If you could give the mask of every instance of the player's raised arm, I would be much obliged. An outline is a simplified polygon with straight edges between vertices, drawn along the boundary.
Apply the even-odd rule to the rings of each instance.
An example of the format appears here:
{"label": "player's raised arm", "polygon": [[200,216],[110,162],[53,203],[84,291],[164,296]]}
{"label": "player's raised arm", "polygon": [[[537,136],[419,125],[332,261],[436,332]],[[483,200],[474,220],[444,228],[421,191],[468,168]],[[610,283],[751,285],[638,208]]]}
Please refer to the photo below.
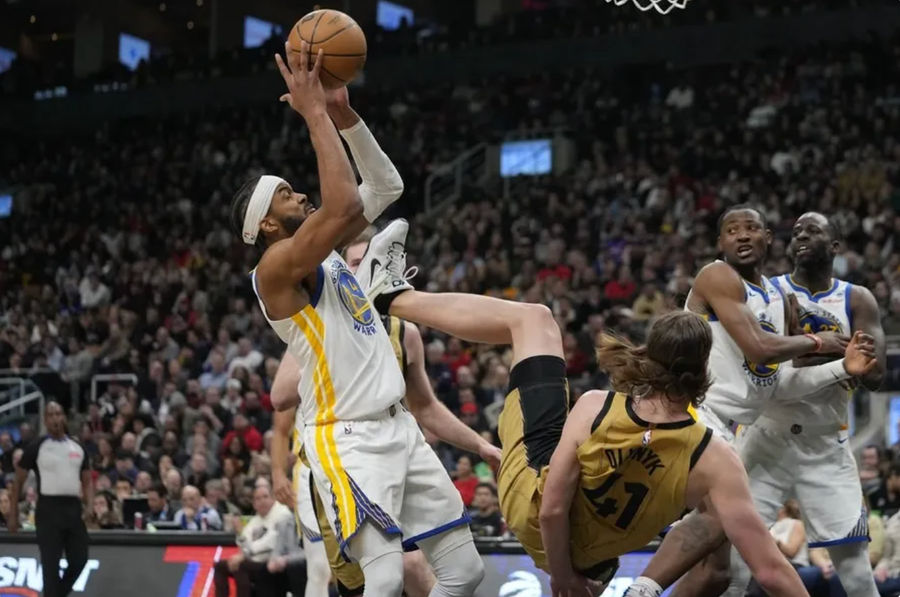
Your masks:
{"label": "player's raised arm", "polygon": [[409,361],[406,375],[407,403],[413,415],[420,424],[439,439],[461,449],[477,454],[495,468],[499,467],[501,452],[499,448],[490,444],[471,428],[457,418],[435,395],[425,369],[423,343],[418,328],[409,322],[404,322],[405,329],[404,342]]}
{"label": "player's raised arm", "polygon": [[[312,71],[308,67],[310,56],[304,41],[303,52],[288,52],[290,69],[284,62],[280,55],[276,55],[276,62],[289,91],[283,98],[303,117],[307,124],[311,142],[316,154],[322,202],[320,208],[309,215],[289,238],[274,243],[266,252],[256,270],[262,294],[277,293],[286,286],[291,289],[313,272],[348,233],[348,228],[359,222],[363,209],[353,171],[336,129],[327,112],[325,91],[319,79],[321,64],[321,53],[317,56]],[[246,219],[245,233],[256,234],[257,230],[250,230],[254,220],[263,232],[278,232],[278,223],[267,217]],[[264,206],[268,208],[280,202],[296,201],[290,188],[278,187],[271,196],[271,204]],[[247,212],[256,206],[252,198]],[[262,185],[262,180],[254,192],[254,196]]]}
{"label": "player's raised arm", "polygon": [[[358,189],[363,208],[363,226],[375,221],[385,210],[403,194],[404,186],[400,174],[388,156],[382,149],[364,121],[350,105],[347,87],[340,88],[326,91],[327,111],[347,145],[362,180]],[[347,236],[346,243],[357,236]]]}
{"label": "player's raised arm", "polygon": [[883,383],[885,374],[886,352],[885,336],[881,321],[878,305],[870,290],[864,287],[853,285],[850,297],[850,307],[853,318],[852,325],[854,332],[861,331],[872,339],[875,356],[877,360],[872,369],[859,377],[860,382],[871,391],[877,391]]}
{"label": "player's raised arm", "polygon": [[749,360],[759,363],[779,363],[807,353],[843,354],[847,338],[833,333],[799,336],[784,336],[765,332],[745,302],[745,289],[738,273],[725,262],[715,262],[704,267],[697,276],[692,292],[692,298],[706,304],[712,312],[707,314],[716,317]]}
{"label": "player's raised arm", "polygon": [[696,505],[704,492],[709,503],[721,521],[726,534],[750,568],[754,576],[765,591],[773,597],[788,597],[809,596],[796,572],[781,552],[754,507],[743,465],[734,450],[721,440],[714,437],[692,471],[689,481],[689,505]]}

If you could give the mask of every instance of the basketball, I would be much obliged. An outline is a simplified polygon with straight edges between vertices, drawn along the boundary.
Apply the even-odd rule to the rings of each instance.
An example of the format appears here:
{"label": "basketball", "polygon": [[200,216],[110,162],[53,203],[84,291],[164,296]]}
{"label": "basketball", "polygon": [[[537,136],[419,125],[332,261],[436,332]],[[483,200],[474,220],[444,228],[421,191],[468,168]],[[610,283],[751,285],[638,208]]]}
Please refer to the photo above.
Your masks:
{"label": "basketball", "polygon": [[291,52],[301,52],[301,41],[310,44],[310,58],[309,67],[312,68],[318,51],[323,50],[322,65],[320,77],[324,86],[331,89],[346,85],[357,76],[365,64],[367,53],[367,45],[365,36],[361,28],[348,14],[335,10],[324,9],[313,11],[301,18],[291,30],[288,39]]}

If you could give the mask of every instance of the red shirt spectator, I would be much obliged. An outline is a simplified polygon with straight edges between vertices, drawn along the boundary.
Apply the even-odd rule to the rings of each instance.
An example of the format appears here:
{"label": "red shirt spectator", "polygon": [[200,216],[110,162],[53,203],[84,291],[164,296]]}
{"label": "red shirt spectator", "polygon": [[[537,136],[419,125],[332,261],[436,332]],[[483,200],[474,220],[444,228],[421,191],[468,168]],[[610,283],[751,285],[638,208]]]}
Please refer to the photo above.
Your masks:
{"label": "red shirt spectator", "polygon": [[461,455],[458,460],[453,482],[460,494],[465,506],[469,507],[473,501],[476,488],[480,482],[479,478],[474,474],[472,462],[470,457],[466,455]]}
{"label": "red shirt spectator", "polygon": [[253,426],[249,422],[247,418],[244,414],[239,412],[234,416],[234,429],[226,434],[222,444],[222,451],[224,455],[225,448],[230,444],[232,438],[237,435],[243,440],[244,444],[250,451],[255,452],[261,451],[263,447],[263,438],[259,431]]}
{"label": "red shirt spectator", "polygon": [[566,281],[571,279],[572,275],[572,270],[568,265],[562,264],[551,267],[547,267],[540,269],[537,275],[537,280],[542,281],[551,276]]}

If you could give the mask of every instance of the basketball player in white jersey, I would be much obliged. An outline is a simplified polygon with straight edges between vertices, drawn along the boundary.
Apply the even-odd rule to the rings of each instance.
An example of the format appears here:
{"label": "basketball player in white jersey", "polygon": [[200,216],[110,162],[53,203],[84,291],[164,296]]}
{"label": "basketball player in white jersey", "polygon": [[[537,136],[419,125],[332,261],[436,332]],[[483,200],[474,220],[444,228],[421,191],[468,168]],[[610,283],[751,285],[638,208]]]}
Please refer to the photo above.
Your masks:
{"label": "basketball player in white jersey", "polygon": [[[869,561],[867,513],[862,502],[862,489],[855,460],[849,445],[848,410],[851,393],[841,384],[832,384],[809,399],[795,402],[772,401],[754,425],[741,433],[739,449],[749,474],[751,491],[764,522],[774,525],[779,507],[792,496],[799,501],[810,547],[827,547],[844,588],[852,597],[877,597],[878,593]],[[786,294],[796,297],[800,332],[811,333],[829,331],[850,334],[861,331],[874,338],[878,365],[857,380],[869,389],[878,390],[884,378],[885,344],[877,302],[868,289],[833,277],[833,260],[840,247],[840,233],[825,215],[812,212],[801,216],[794,225],[789,250],[794,266],[793,272],[775,278],[772,282]],[[750,572],[742,566],[731,572],[745,587]]]}
{"label": "basketball player in white jersey", "polygon": [[[281,97],[305,119],[317,158],[322,205],[315,210],[305,194],[296,193],[281,177],[266,175],[248,182],[236,193],[232,207],[233,223],[246,244],[262,246],[263,254],[251,277],[262,311],[302,369],[299,392],[304,398],[299,407],[304,424],[302,440],[317,488],[337,540],[346,556],[360,563],[365,576],[365,597],[398,597],[402,594],[403,547],[420,547],[438,578],[431,597],[471,596],[483,576],[483,563],[474,545],[461,498],[410,414],[400,407],[406,386],[382,323],[353,274],[335,250],[354,238],[402,193],[402,179],[358,116],[350,107],[345,88],[326,93],[319,79],[322,55],[320,51],[311,70],[308,44],[298,53],[287,50],[290,69],[278,55],[275,59],[289,92]],[[347,142],[364,182],[359,186],[341,140],[342,135]],[[293,405],[274,404],[280,411]]]}
{"label": "basketball player in white jersey", "polygon": [[[709,362],[713,382],[698,412],[698,417],[724,439],[733,442],[737,426],[753,424],[778,390],[778,400],[798,400],[830,385],[867,371],[846,369],[843,359],[814,367],[794,368],[784,362],[807,354],[838,355],[845,351],[846,337],[831,331],[794,336],[786,335],[790,308],[781,291],[760,273],[771,238],[763,214],[748,205],[737,205],[726,210],[719,219],[718,247],[725,258],[703,268],[697,276],[684,308],[707,317],[713,330],[713,344]],[[729,586],[730,546],[725,542],[714,513],[701,508],[669,532],[643,575],[626,594],[630,597],[658,596],[704,555],[715,549],[699,566],[695,566],[676,588],[675,594],[684,597],[722,594]],[[864,337],[850,344],[847,349],[872,353],[871,338]]]}
{"label": "basketball player in white jersey", "polygon": [[[402,329],[390,334],[407,383],[406,405],[419,423],[440,440],[466,451],[478,454],[495,469],[500,465],[501,451],[463,423],[435,396],[425,369],[424,346],[418,328],[412,323],[393,318],[388,325],[403,325]],[[298,416],[295,421],[291,416],[294,409],[275,413],[275,434],[272,444],[273,470],[273,486],[279,500],[291,507],[296,507],[307,543],[307,583],[305,597],[327,597],[331,571],[328,558],[335,554],[326,553],[310,490],[309,470],[299,459],[295,466],[293,484],[287,480],[286,469],[290,429],[303,430],[302,420]],[[404,552],[404,591],[407,597],[427,597],[434,584],[434,576],[420,551]],[[273,400],[297,400],[300,371],[295,359],[286,352],[275,376],[272,388]],[[333,570],[338,581],[338,590],[341,597],[356,597],[363,594],[363,579],[355,564],[340,562]],[[344,249],[342,255],[354,275],[375,232],[372,226]],[[326,537],[326,541],[333,541],[333,537]]]}

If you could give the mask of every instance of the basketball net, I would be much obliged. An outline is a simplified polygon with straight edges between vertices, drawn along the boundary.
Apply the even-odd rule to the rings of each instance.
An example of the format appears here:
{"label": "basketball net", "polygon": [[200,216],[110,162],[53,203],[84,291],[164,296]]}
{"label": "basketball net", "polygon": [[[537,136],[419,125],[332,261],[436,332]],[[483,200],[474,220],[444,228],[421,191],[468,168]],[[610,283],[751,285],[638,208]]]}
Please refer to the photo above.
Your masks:
{"label": "basketball net", "polygon": [[675,8],[680,9],[685,9],[689,0],[605,0],[608,2],[612,2],[617,6],[622,6],[628,2],[632,2],[639,9],[643,11],[648,11],[654,9],[661,14],[666,14]]}

